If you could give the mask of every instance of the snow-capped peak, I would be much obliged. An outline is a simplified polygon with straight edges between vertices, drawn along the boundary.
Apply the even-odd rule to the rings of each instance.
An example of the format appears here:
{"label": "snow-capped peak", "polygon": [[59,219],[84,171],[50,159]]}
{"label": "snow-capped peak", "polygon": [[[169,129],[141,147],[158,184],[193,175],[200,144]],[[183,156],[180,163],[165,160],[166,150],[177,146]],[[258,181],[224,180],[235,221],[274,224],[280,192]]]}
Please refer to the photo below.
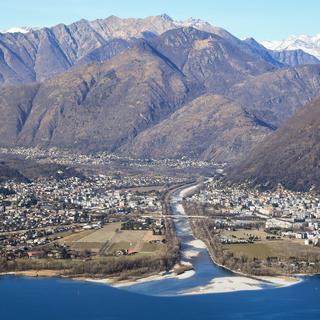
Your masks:
{"label": "snow-capped peak", "polygon": [[35,29],[28,27],[13,27],[8,29],[2,30],[0,30],[0,33],[26,33],[30,32]]}
{"label": "snow-capped peak", "polygon": [[261,44],[270,50],[274,50],[278,51],[283,50],[295,50],[300,49],[320,59],[320,34],[313,36],[303,35],[295,36],[291,36],[284,40],[268,41],[262,41]]}
{"label": "snow-capped peak", "polygon": [[211,25],[209,23],[205,21],[200,19],[196,19],[191,17],[191,18],[188,19],[184,21],[175,21],[176,25],[187,27],[198,27]]}

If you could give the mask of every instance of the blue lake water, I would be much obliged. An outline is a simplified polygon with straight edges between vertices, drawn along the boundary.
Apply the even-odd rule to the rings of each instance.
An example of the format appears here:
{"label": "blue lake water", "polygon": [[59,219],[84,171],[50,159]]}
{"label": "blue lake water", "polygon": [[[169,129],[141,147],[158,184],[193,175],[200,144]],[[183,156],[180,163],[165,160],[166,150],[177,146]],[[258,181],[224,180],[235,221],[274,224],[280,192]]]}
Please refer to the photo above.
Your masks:
{"label": "blue lake water", "polygon": [[193,236],[187,219],[183,217],[183,212],[178,203],[182,199],[180,194],[173,199],[173,213],[176,217],[176,229],[182,244],[183,261],[192,263],[196,273],[192,277],[185,279],[168,279],[143,283],[120,289],[113,288],[106,285],[55,278],[33,278],[9,276],[0,276],[0,320],[65,320],[100,320],[104,319],[117,320],[169,319],[182,320],[230,319],[234,320],[247,319],[253,320],[266,319],[292,320],[297,319],[320,320],[320,276],[310,277],[305,278],[302,282],[293,286],[279,289],[268,287],[262,290],[200,295],[180,296],[179,292],[209,283],[213,278],[233,275],[229,272],[212,264],[206,249],[195,245]]}
{"label": "blue lake water", "polygon": [[234,320],[241,319],[251,320],[264,319],[299,319],[320,320],[320,277],[312,277],[295,286],[279,289],[266,289],[268,290],[190,296],[160,297],[137,294],[97,284],[58,279],[35,279],[6,276],[0,278],[0,319],[7,320],[65,320],[75,319],[80,320],[97,320],[108,319],[112,320],[141,319],[177,319],[181,320],[230,319]]}

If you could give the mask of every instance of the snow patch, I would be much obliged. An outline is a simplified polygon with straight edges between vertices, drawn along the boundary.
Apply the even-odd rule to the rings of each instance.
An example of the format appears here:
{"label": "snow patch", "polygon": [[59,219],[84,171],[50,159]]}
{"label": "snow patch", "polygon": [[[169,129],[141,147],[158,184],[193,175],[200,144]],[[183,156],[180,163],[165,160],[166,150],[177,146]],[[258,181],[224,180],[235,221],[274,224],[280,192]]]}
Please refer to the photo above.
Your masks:
{"label": "snow patch", "polygon": [[320,60],[320,34],[315,36],[301,35],[295,36],[291,36],[286,39],[282,40],[269,41],[261,41],[261,44],[268,49],[277,51],[288,50],[297,50],[299,49],[316,57]]}
{"label": "snow patch", "polygon": [[2,30],[0,30],[0,33],[22,33],[24,34],[32,31],[36,29],[34,29],[29,27],[13,27],[8,29]]}

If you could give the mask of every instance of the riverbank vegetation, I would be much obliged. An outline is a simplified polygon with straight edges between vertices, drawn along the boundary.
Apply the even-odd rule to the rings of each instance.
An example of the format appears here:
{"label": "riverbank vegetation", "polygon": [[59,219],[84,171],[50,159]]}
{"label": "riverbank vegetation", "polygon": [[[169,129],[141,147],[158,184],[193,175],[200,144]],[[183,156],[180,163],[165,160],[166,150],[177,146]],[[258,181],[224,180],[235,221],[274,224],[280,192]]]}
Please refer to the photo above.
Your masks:
{"label": "riverbank vegetation", "polygon": [[86,261],[73,260],[39,259],[17,259],[12,261],[8,261],[4,259],[0,259],[0,272],[15,272],[33,270],[33,271],[50,270],[56,270],[59,275],[74,277],[78,276],[87,277],[117,277],[120,279],[126,279],[132,277],[138,277],[170,269],[173,267],[174,263],[169,255],[165,254],[161,256],[132,256],[116,258],[118,257],[103,257]]}

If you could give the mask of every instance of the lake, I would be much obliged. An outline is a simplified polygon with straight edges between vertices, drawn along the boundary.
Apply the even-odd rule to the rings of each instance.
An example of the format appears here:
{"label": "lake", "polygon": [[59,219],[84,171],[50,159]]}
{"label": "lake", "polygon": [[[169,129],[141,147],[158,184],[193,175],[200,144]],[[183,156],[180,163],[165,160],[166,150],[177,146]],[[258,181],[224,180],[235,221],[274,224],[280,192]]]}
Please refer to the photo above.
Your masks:
{"label": "lake", "polygon": [[73,319],[82,320],[97,320],[108,319],[112,320],[141,319],[177,319],[181,320],[222,319],[244,319],[248,320],[269,319],[299,319],[320,320],[320,277],[308,278],[301,283],[287,288],[255,291],[201,295],[168,297],[163,297],[143,295],[109,287],[105,285],[58,279],[35,279],[10,276],[0,277],[0,314],[2,320],[20,320],[24,319],[37,320],[68,320]]}

